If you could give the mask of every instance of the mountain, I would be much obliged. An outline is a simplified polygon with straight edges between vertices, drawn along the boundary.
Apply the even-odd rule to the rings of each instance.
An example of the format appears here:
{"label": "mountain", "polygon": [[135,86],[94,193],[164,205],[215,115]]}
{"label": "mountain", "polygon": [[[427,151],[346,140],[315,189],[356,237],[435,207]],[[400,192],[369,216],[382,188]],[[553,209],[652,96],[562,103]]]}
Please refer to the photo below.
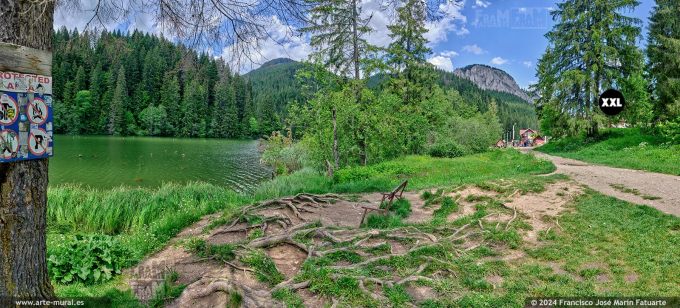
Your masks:
{"label": "mountain", "polygon": [[[513,125],[523,128],[527,127],[536,128],[538,122],[534,107],[529,101],[527,94],[519,88],[511,76],[500,70],[489,68],[499,72],[493,72],[498,75],[492,78],[505,80],[510,85],[514,85],[522,97],[506,91],[502,91],[501,88],[485,89],[468,79],[451,72],[436,70],[439,85],[445,89],[456,89],[466,101],[477,106],[480,111],[485,112],[492,101],[497,103],[500,122],[506,131],[511,131]],[[300,86],[295,77],[296,71],[304,65],[299,62],[285,58],[278,58],[265,63],[260,67],[244,75],[249,80],[252,87],[254,101],[256,106],[272,106],[276,111],[280,119],[285,119],[287,106],[294,101],[302,101]],[[369,88],[381,88],[385,79],[383,75],[373,75],[367,82]]]}
{"label": "mountain", "polygon": [[[250,82],[252,89],[252,95],[256,108],[261,109],[265,106],[274,109],[281,119],[285,118],[288,104],[301,99],[301,94],[295,77],[297,70],[303,66],[302,63],[286,58],[279,58],[269,61],[263,64],[258,68],[249,72],[244,75]],[[263,112],[261,110],[257,110],[258,114]]]}
{"label": "mountain", "polygon": [[480,64],[475,64],[454,70],[454,74],[459,77],[464,78],[471,81],[479,87],[485,90],[489,90],[501,92],[509,93],[521,98],[527,102],[533,103],[533,101],[529,95],[522,89],[521,89],[512,76],[500,69]]}

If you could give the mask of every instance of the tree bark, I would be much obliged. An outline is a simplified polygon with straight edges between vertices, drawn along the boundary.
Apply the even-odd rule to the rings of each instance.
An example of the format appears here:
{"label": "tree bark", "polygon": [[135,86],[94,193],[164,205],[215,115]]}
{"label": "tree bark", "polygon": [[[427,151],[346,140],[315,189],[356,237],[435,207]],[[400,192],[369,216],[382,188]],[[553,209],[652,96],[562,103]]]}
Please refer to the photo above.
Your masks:
{"label": "tree bark", "polygon": [[[46,216],[48,173],[48,159],[35,160],[0,164],[0,297],[15,297],[37,299],[53,299],[54,295],[47,270],[46,255]],[[0,0],[0,18],[3,24],[0,28],[0,41],[48,51],[52,50],[52,41],[54,1]]]}
{"label": "tree bark", "polygon": [[338,144],[337,125],[336,112],[336,108],[334,107],[333,106],[332,113],[333,136],[333,147],[334,165],[334,169],[338,170],[339,166],[339,161]]}
{"label": "tree bark", "polygon": [[[358,0],[352,0],[352,25],[353,35],[352,39],[353,47],[354,76],[355,84],[354,83],[355,91],[355,95],[357,104],[361,105],[361,92],[362,88],[359,84],[360,79],[361,81],[360,68],[359,41],[358,27],[359,27],[358,23],[359,15],[358,8],[357,4]],[[358,143],[360,150],[360,161],[362,165],[367,165],[367,153],[365,137],[362,133],[362,136],[358,138]],[[358,128],[363,130],[363,127]]]}

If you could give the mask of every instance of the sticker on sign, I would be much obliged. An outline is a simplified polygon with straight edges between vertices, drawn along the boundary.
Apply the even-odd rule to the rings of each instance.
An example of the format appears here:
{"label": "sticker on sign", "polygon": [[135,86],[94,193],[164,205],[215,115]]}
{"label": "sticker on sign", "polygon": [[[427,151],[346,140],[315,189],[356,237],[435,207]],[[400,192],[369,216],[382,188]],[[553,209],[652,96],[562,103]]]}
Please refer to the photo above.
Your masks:
{"label": "sticker on sign", "polygon": [[53,144],[52,77],[46,76],[0,71],[0,163],[36,159],[47,158],[53,155]]}

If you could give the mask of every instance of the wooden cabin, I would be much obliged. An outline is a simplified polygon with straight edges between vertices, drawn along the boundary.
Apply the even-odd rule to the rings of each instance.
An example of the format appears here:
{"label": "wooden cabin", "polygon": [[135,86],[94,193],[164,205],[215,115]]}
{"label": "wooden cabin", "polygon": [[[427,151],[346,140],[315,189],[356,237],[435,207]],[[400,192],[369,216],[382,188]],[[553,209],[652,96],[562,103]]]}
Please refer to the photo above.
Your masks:
{"label": "wooden cabin", "polygon": [[527,129],[520,129],[520,137],[519,146],[522,147],[527,147],[532,146],[533,138],[536,133],[535,131],[529,128],[525,128]]}
{"label": "wooden cabin", "polygon": [[539,146],[545,144],[545,138],[541,136],[537,136],[537,137],[533,139],[533,146]]}

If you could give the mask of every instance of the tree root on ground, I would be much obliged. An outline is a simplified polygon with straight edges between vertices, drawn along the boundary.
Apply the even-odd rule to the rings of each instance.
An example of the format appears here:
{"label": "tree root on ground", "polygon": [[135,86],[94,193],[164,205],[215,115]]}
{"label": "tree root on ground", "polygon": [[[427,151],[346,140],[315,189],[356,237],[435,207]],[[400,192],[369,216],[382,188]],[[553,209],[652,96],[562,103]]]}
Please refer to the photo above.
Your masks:
{"label": "tree root on ground", "polygon": [[235,293],[240,295],[241,301],[241,306],[246,307],[272,307],[276,303],[272,300],[270,292],[264,290],[260,290],[252,288],[243,284],[235,283],[233,280],[224,278],[213,278],[208,281],[204,278],[186,288],[178,300],[178,307],[189,307],[194,306],[196,301],[209,296],[217,292],[224,292],[227,296],[227,304],[230,299],[230,295]]}
{"label": "tree root on ground", "polygon": [[[313,213],[318,207],[325,207],[343,198],[333,194],[320,195],[298,194],[296,196],[270,200],[244,207],[226,227],[213,232],[210,236],[233,232],[246,232],[260,227],[265,232],[265,236],[251,240],[247,239],[234,246],[238,256],[244,252],[283,245],[290,245],[304,251],[307,255],[300,260],[296,260],[296,264],[303,264],[311,258],[328,256],[334,253],[346,251],[351,252],[370,250],[395,241],[407,247],[405,251],[396,254],[391,248],[385,255],[377,253],[357,263],[329,265],[325,266],[331,278],[351,277],[357,279],[360,290],[375,300],[386,303],[387,299],[378,288],[372,291],[365,284],[393,287],[417,281],[433,281],[429,276],[445,273],[456,276],[455,272],[450,268],[439,269],[427,275],[422,274],[433,264],[449,266],[451,262],[426,256],[421,256],[417,258],[420,263],[414,271],[403,277],[380,278],[356,275],[356,271],[377,262],[397,257],[415,256],[414,252],[427,248],[444,246],[451,249],[452,253],[459,256],[479,246],[478,235],[489,231],[484,229],[481,221],[492,214],[485,216],[460,227],[450,226],[426,229],[426,232],[414,226],[408,226],[389,229],[363,229],[339,228],[324,225],[318,221],[311,222],[304,218],[303,213]],[[189,286],[180,297],[180,302],[199,299],[216,292],[237,293],[241,294],[244,306],[272,306],[278,304],[272,300],[272,293],[285,289],[293,291],[310,287],[311,280],[299,281],[299,274],[282,282],[271,288],[267,287],[256,289],[239,282],[237,276],[226,278],[216,278],[206,282],[206,277]],[[243,266],[239,263],[223,262],[241,275],[249,275],[258,269]],[[268,226],[276,223],[282,227],[271,234],[266,233]],[[277,212],[262,216],[260,211],[284,208],[285,212]],[[248,225],[248,218],[254,215],[262,217],[256,224]],[[338,298],[328,298],[337,306]],[[481,230],[469,226],[480,225]],[[466,248],[462,247],[466,242],[470,243]],[[369,245],[368,240],[377,240]],[[517,216],[517,212],[507,226]]]}

